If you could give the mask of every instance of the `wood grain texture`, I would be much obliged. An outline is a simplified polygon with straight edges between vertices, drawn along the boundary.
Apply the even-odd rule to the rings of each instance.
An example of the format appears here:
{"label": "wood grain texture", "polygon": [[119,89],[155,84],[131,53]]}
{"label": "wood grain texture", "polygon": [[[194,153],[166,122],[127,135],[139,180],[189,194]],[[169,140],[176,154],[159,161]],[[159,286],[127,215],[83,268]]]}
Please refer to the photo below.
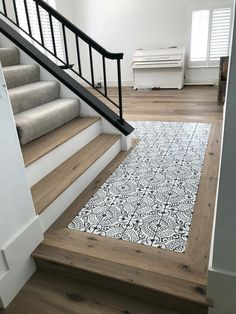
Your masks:
{"label": "wood grain texture", "polygon": [[28,166],[48,153],[74,136],[90,126],[101,118],[88,117],[90,118],[77,118],[49,133],[27,144],[22,147],[22,151],[24,162],[26,167]]}
{"label": "wood grain texture", "polygon": [[[53,251],[54,255],[60,257],[60,263],[55,263],[55,258],[51,261],[42,259],[37,260],[37,265],[39,269],[49,271],[58,274],[60,273],[77,280],[94,286],[103,289],[115,292],[120,295],[124,295],[136,299],[151,303],[164,308],[186,314],[192,313],[195,314],[207,314],[207,305],[203,297],[199,303],[190,299],[182,298],[183,294],[186,295],[196,290],[202,290],[201,286],[196,287],[188,282],[179,281],[180,290],[178,295],[174,295],[172,292],[173,284],[173,278],[164,276],[160,274],[155,274],[153,279],[153,273],[141,271],[133,268],[130,273],[130,268],[126,268],[125,265],[119,265],[120,277],[117,273],[116,277],[108,273],[113,274],[113,266],[117,271],[117,265],[113,263],[107,263],[102,260],[91,258],[87,256],[73,253],[65,254],[65,251],[48,247],[48,251]],[[151,286],[145,284],[145,283],[148,278],[153,281]],[[67,259],[70,259],[71,265],[68,267]],[[164,281],[164,287],[157,290],[157,286],[161,287]],[[77,267],[79,262],[82,267]],[[159,285],[155,283],[158,281]]]}
{"label": "wood grain texture", "polygon": [[203,169],[194,210],[193,216],[186,253],[187,253],[191,261],[192,268],[200,272],[207,280],[208,263],[209,259],[211,238],[214,213],[219,166],[219,161],[221,150],[222,128],[222,121],[213,121],[212,128],[207,150]]}
{"label": "wood grain texture", "polygon": [[[144,270],[143,268],[139,268],[137,264],[131,266],[123,263],[114,262],[110,257],[112,251],[108,248],[106,254],[99,257],[96,255],[90,254],[88,252],[81,253],[75,250],[55,247],[54,245],[45,245],[38,247],[36,258],[40,261],[39,264],[43,261],[48,263],[46,267],[52,271],[56,264],[63,266],[60,270],[68,271],[72,270],[73,276],[77,275],[82,280],[88,281],[89,273],[92,274],[90,282],[104,287],[108,289],[114,289],[115,283],[119,283],[119,291],[115,291],[128,294],[133,297],[137,296],[137,289],[139,292],[137,297],[142,298],[144,294],[150,294],[162,294],[162,300],[164,295],[168,295],[169,301],[171,296],[172,305],[178,305],[177,300],[184,300],[189,303],[207,306],[208,304],[204,294],[198,291],[204,291],[205,286],[188,280],[178,279],[178,289],[176,289],[176,278],[171,276],[149,270]],[[86,235],[90,241],[88,248],[96,247],[97,237]],[[104,277],[111,280],[113,284],[109,284],[105,286],[103,278]],[[157,300],[158,304],[164,305],[161,300]],[[190,310],[190,308],[185,305],[185,311]],[[136,293],[132,293],[132,286]],[[125,290],[127,285],[130,289]],[[183,305],[180,306],[183,310]]]}
{"label": "wood grain texture", "polygon": [[56,275],[51,273],[43,272],[38,271],[25,286],[7,310],[3,311],[4,314],[179,314],[178,312],[165,309],[152,304],[136,300],[85,284],[64,276],[61,274]]}
{"label": "wood grain texture", "polygon": [[[223,107],[218,106],[217,97],[218,90],[217,87],[199,86],[187,86],[180,90],[135,91],[130,87],[123,87],[123,100],[124,118],[128,120],[152,120],[173,121],[190,121],[222,120]],[[109,88],[108,94],[112,99],[117,100],[117,88]],[[97,93],[97,96],[102,99],[101,95]],[[110,107],[114,110],[114,106]],[[91,91],[96,94],[96,91]]]}
{"label": "wood grain texture", "polygon": [[[193,216],[191,229],[185,253],[178,253],[119,240],[84,233],[66,228],[68,224],[100,187],[126,156],[126,152],[121,152],[100,174],[47,232],[44,243],[35,251],[39,268],[52,271],[52,276],[56,276],[53,272],[68,275],[68,280],[75,280],[78,285],[83,281],[95,286],[102,286],[113,290],[118,303],[120,294],[131,295],[137,299],[148,301],[149,306],[154,303],[158,304],[154,312],[164,314],[174,311],[178,313],[205,314],[211,301],[206,299],[207,271],[217,182],[221,140],[222,108],[217,105],[217,89],[210,87],[187,87],[180,91],[170,90],[162,91],[136,92],[129,88],[124,88],[124,113],[127,120],[187,121],[210,122],[212,127]],[[24,292],[19,294],[19,304],[23,307],[31,296],[31,290],[41,289],[41,285],[47,285],[47,278],[35,277],[35,281],[30,280],[31,289],[27,288]],[[52,287],[52,294],[41,291],[40,297],[41,307],[45,309],[55,301],[53,293],[57,294],[57,289]],[[120,313],[139,313],[137,303],[133,303],[128,312],[117,312]],[[93,312],[94,308],[90,305],[83,313],[99,313],[99,306],[95,307],[98,312]],[[63,313],[63,304],[59,303],[55,313]],[[116,90],[110,87],[109,91],[110,95],[116,97]],[[140,308],[142,313],[149,313],[149,308]],[[45,314],[53,313],[53,307],[49,307]],[[73,307],[68,303],[68,313],[73,312]],[[60,290],[65,294],[66,285]],[[167,308],[159,311],[159,306]]]}
{"label": "wood grain texture", "polygon": [[50,204],[63,192],[77,179],[98,159],[117,141],[119,140],[120,136],[118,135],[105,134],[101,134],[80,150],[56,168],[41,180],[34,185],[31,189],[33,199],[35,207],[37,214],[39,214]]}
{"label": "wood grain texture", "polygon": [[[172,259],[168,264],[168,269],[166,266],[166,250],[157,250],[156,248],[131,242],[125,243],[123,241],[112,238],[100,236],[83,232],[71,230],[67,228],[63,228],[46,235],[44,245],[57,248],[64,249],[67,253],[72,252],[86,255],[92,258],[92,257],[102,259],[106,262],[112,262],[130,266],[130,270],[134,265],[141,270],[152,271],[154,275],[157,273],[179,279],[188,280],[196,284],[205,286],[206,282],[205,277],[198,271],[186,269],[186,265],[180,263],[183,261],[182,254],[175,254],[175,259]],[[47,255],[43,253],[43,246],[38,248],[37,252],[34,256],[38,256],[39,250],[46,257]],[[114,267],[114,277],[116,270]]]}

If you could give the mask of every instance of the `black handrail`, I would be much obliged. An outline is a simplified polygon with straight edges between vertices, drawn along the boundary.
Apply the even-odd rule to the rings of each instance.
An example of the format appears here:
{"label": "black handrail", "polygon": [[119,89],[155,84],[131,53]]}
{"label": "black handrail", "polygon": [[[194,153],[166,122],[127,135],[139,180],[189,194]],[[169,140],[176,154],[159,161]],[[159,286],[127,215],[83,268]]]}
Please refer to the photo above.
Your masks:
{"label": "black handrail", "polygon": [[37,3],[48,12],[53,16],[60,22],[73,32],[90,46],[91,46],[101,54],[105,57],[109,59],[122,59],[124,54],[122,53],[113,53],[109,52],[100,45],[85,33],[72,23],[66,18],[53,8],[45,2],[42,0],[32,0]]}
{"label": "black handrail", "polygon": [[[12,0],[12,5],[14,12],[14,17],[9,16],[5,0],[1,0],[3,9],[0,13],[3,15],[21,30],[29,36],[33,41],[41,46],[58,61],[63,69],[68,69],[78,76],[115,106],[119,111],[119,118],[122,123],[123,121],[122,94],[121,75],[121,59],[123,59],[123,53],[111,53],[105,49],[90,37],[82,31],[52,7],[42,0],[30,0],[34,2],[37,16],[37,21],[39,29],[40,40],[33,37],[31,23],[32,23],[28,8],[28,2],[24,0],[24,9],[28,30],[23,29],[20,24],[18,11],[17,10],[16,0]],[[117,66],[117,77],[118,99],[118,103],[109,97],[108,93],[107,84],[106,59],[116,60]],[[95,81],[95,77],[93,59],[93,50],[100,54],[102,59],[102,69],[104,90],[97,88]],[[76,50],[78,71],[74,69],[70,64],[75,62],[70,62],[66,32],[67,29],[71,31],[74,35]],[[53,18],[62,26],[62,41],[64,48],[65,60],[64,60],[58,56],[54,31]],[[88,46],[90,70],[90,80],[83,75],[83,69],[80,50],[80,41],[85,42]],[[52,41],[52,50],[45,46],[45,42],[43,28],[41,21],[41,10],[45,10],[49,20],[50,29],[49,29]]]}
{"label": "black handrail", "polygon": [[84,101],[92,108],[96,111],[116,128],[122,132],[126,136],[130,134],[134,130],[132,126],[125,121],[121,121],[118,115],[107,106],[103,102],[71,76],[59,67],[36,47],[26,39],[20,35],[18,31],[17,31],[6,22],[0,18],[0,32],[16,45],[18,47],[33,59],[50,73],[58,80]]}

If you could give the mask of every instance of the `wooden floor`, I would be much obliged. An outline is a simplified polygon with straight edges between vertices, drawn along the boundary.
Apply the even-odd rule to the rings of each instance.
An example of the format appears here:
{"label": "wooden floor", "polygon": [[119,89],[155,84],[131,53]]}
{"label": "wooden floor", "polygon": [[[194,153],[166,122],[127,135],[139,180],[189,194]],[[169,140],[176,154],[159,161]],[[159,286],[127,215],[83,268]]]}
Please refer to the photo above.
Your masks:
{"label": "wooden floor", "polygon": [[77,281],[61,275],[50,274],[46,272],[37,271],[36,273],[22,291],[15,299],[13,303],[2,313],[9,314],[91,314],[178,314],[177,312],[173,312],[163,308],[158,308],[154,305],[136,300],[120,295],[84,284]]}
{"label": "wooden floor", "polygon": [[[74,253],[79,253],[81,257],[86,257],[84,267],[89,267],[88,260],[92,263],[95,258],[97,263],[102,259],[113,263],[114,267],[113,271],[116,276],[130,276],[131,280],[136,280],[141,285],[145,280],[145,285],[153,289],[162,289],[166,293],[172,293],[178,298],[192,301],[204,305],[210,305],[211,301],[206,299],[207,273],[216,189],[220,151],[222,116],[222,107],[217,106],[217,89],[212,87],[187,87],[180,91],[171,90],[165,91],[152,91],[146,92],[134,91],[130,88],[124,88],[124,110],[125,118],[129,120],[199,121],[212,123],[212,128],[202,174],[191,226],[190,235],[185,253],[178,253],[128,242],[97,236],[95,247],[93,243],[94,239],[87,234],[65,228],[68,224],[124,158],[126,154],[121,152],[70,207],[66,213],[51,227],[46,236],[46,245],[39,254],[53,254],[52,247],[71,251],[71,259]],[[7,314],[16,313],[10,309],[20,309],[18,313],[32,313],[25,310],[30,304],[37,303],[37,293],[32,294],[49,280],[53,282],[55,278],[47,277],[44,273],[38,272],[32,278],[6,312]],[[43,312],[37,313],[63,313],[63,307],[57,289],[53,294],[52,287],[48,290],[42,291],[40,296],[41,304],[39,308],[43,308]],[[88,313],[88,310],[77,308],[70,309],[70,302],[64,309],[65,313]],[[157,305],[155,310],[147,308],[143,313],[169,313],[177,314],[173,311],[162,312]],[[100,311],[98,306],[98,310],[90,313],[132,313],[133,309],[105,312]],[[60,293],[74,286],[68,281]],[[139,270],[138,275],[132,275],[133,265]],[[115,97],[116,93],[114,89],[110,89],[110,94]],[[106,252],[113,252],[108,256]],[[68,255],[59,258],[68,258]],[[51,249],[46,253],[47,247]],[[104,272],[108,271],[112,271],[107,268]]]}
{"label": "wooden floor", "polygon": [[[222,120],[222,107],[217,104],[217,87],[199,86],[195,86],[191,87],[189,86],[179,90],[134,91],[132,88],[127,87],[123,88],[123,99],[124,115],[127,120],[155,120],[178,121],[197,121]],[[112,99],[117,101],[117,92],[116,88],[110,88],[108,94]],[[97,96],[101,99],[103,99],[101,95],[97,93]],[[110,105],[111,109],[115,110],[114,106]]]}

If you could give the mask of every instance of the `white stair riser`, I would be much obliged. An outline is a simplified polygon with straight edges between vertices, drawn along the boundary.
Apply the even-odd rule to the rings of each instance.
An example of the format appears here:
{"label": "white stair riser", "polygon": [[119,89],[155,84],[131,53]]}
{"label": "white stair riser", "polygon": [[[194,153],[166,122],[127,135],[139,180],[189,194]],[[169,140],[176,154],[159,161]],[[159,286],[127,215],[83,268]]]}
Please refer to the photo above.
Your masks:
{"label": "white stair riser", "polygon": [[100,134],[100,119],[90,126],[64,143],[59,146],[44,156],[28,166],[26,169],[27,176],[29,185],[32,186],[39,181],[53,170],[62,163],[69,158],[75,153],[86,145]]}
{"label": "white stair riser", "polygon": [[96,177],[119,153],[121,149],[121,144],[120,139],[112,145],[105,153],[74,182],[52,203],[42,212],[40,216],[40,220],[43,232],[45,232],[68,207],[86,188]]}

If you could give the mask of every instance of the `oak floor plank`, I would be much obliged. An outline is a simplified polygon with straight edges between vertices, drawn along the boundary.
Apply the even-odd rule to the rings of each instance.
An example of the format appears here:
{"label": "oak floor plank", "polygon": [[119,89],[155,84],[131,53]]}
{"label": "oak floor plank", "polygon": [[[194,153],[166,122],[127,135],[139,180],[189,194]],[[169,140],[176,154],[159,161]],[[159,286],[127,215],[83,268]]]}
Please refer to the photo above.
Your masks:
{"label": "oak floor plank", "polygon": [[178,288],[176,291],[176,283],[174,278],[157,273],[141,270],[137,268],[125,265],[107,261],[97,258],[93,258],[87,255],[72,252],[45,245],[40,247],[37,253],[37,264],[39,268],[47,271],[65,274],[71,278],[75,278],[81,282],[85,282],[91,285],[113,291],[120,294],[157,304],[157,305],[177,310],[187,314],[191,313],[196,314],[206,313],[208,302],[202,292],[206,287],[184,280],[179,280]]}
{"label": "oak floor plank", "polygon": [[219,160],[221,149],[222,123],[221,121],[213,121],[212,128],[207,150],[203,169],[194,210],[192,222],[186,252],[191,259],[192,268],[201,273],[207,279],[208,264],[210,252],[210,248],[214,213],[219,167]]}
{"label": "oak floor plank", "polygon": [[[214,207],[221,141],[222,107],[217,106],[216,97],[216,88],[201,89],[187,88],[187,95],[183,89],[180,97],[177,91],[169,91],[173,94],[168,98],[168,91],[162,92],[161,105],[157,102],[154,91],[149,93],[143,93],[143,97],[136,101],[135,92],[128,89],[124,89],[130,94],[124,96],[125,101],[129,102],[129,109],[124,111],[126,118],[132,120],[184,121],[205,122],[212,123],[212,130],[210,135],[197,198],[195,206],[190,234],[185,253],[179,253],[161,249],[94,235],[92,237],[88,234],[66,229],[68,224],[103,183],[106,179],[116,168],[126,155],[123,153],[111,162],[107,167],[69,208],[50,229],[46,236],[44,244],[54,250],[54,254],[57,255],[57,249],[66,256],[69,263],[74,255],[85,256],[89,259],[102,259],[104,263],[117,263],[117,269],[114,265],[113,273],[119,272],[120,264],[131,267],[125,276],[132,272],[132,265],[138,272],[147,271],[153,272],[153,276],[163,275],[161,282],[164,290],[168,293],[168,282],[171,281],[171,294],[179,297],[179,285],[184,281],[189,287],[190,295],[185,294],[186,299],[197,301],[199,296],[207,303],[206,296],[207,272],[209,255],[210,239]],[[192,103],[188,101],[192,92]],[[202,90],[204,95],[197,95]],[[96,246],[93,241],[92,239],[96,239]],[[169,101],[173,96],[173,103]],[[148,281],[148,277],[141,278]],[[128,110],[133,111],[130,115]]]}
{"label": "oak floor plank", "polygon": [[4,314],[179,314],[178,312],[165,309],[152,304],[136,300],[107,291],[91,286],[84,284],[60,274],[56,275],[51,273],[43,272],[38,271],[25,286],[7,310],[3,311]]}
{"label": "oak floor plank", "polygon": [[[175,254],[173,258],[168,263],[166,266],[167,260],[166,252],[171,257],[173,252],[135,243],[123,241],[116,239],[87,233],[68,229],[67,227],[46,235],[44,245],[63,249],[68,252],[73,252],[86,255],[90,257],[99,258],[104,260],[104,262],[113,262],[136,268],[141,270],[152,271],[155,276],[155,273],[160,273],[164,275],[179,279],[188,280],[200,285],[206,285],[206,279],[200,271],[196,271],[188,266],[187,262],[185,259],[185,255],[181,253]],[[114,273],[116,273],[118,269],[114,269]]]}
{"label": "oak floor plank", "polygon": [[[164,121],[191,121],[222,120],[223,110],[223,106],[218,106],[217,99],[217,87],[201,86],[187,86],[180,90],[159,90],[135,91],[130,87],[123,87],[123,97],[124,117],[128,120],[156,120],[160,119]],[[116,88],[109,88],[109,95],[112,99],[117,100],[118,93]],[[103,99],[99,93],[91,90],[98,98]],[[109,107],[109,102],[105,101]],[[114,110],[114,106],[110,107]]]}
{"label": "oak floor plank", "polygon": [[[158,289],[156,280],[165,293],[159,295],[159,299],[167,305],[174,300],[173,307],[181,309],[178,313],[195,313],[199,314],[206,313],[208,300],[206,298],[207,269],[208,265],[211,232],[214,209],[220,152],[223,111],[221,106],[217,106],[217,87],[185,87],[182,91],[168,90],[141,92],[134,91],[128,87],[123,89],[124,115],[127,120],[150,120],[165,121],[208,122],[212,123],[212,127],[194,212],[186,253],[178,253],[128,242],[102,237],[65,229],[68,224],[116,168],[125,157],[126,153],[122,152],[112,161],[47,232],[45,242],[35,253],[42,256],[41,264],[48,260],[44,265],[44,269],[50,268],[62,274],[68,271],[71,275],[68,280],[76,276],[75,270],[81,269],[80,277],[95,285],[101,280],[108,281],[108,276],[99,277],[99,275],[110,274],[111,279],[116,271],[117,281],[109,282],[117,286],[117,290],[124,294],[123,285],[119,287],[118,282],[132,280],[141,286],[148,285],[149,296],[158,299]],[[47,288],[41,290],[39,306],[45,310],[45,314],[52,313],[64,313],[65,309],[62,303],[56,304],[53,293],[58,293],[52,285],[52,294],[47,292]],[[42,282],[38,276],[30,280],[31,289],[24,290],[24,297],[20,292],[18,304],[23,308],[31,297],[31,291],[47,284],[47,278],[42,276]],[[139,313],[137,303],[133,303],[128,312],[120,311],[116,313]],[[187,301],[194,300],[202,304],[203,308],[188,307]],[[99,313],[99,306],[95,306],[96,309],[88,307],[84,313]],[[114,100],[117,96],[117,91],[113,88],[109,88],[109,94]],[[164,309],[160,310],[158,306],[153,313],[167,314]],[[67,313],[77,313],[69,303]],[[144,311],[140,304],[141,313],[148,313],[148,306]],[[55,304],[47,312],[47,305]],[[115,293],[115,298],[120,298],[119,293]],[[67,291],[66,284],[62,291]],[[139,290],[135,290],[138,298]],[[70,263],[73,267],[67,268]],[[98,238],[95,242],[92,238]],[[102,313],[106,313],[104,309]]]}

